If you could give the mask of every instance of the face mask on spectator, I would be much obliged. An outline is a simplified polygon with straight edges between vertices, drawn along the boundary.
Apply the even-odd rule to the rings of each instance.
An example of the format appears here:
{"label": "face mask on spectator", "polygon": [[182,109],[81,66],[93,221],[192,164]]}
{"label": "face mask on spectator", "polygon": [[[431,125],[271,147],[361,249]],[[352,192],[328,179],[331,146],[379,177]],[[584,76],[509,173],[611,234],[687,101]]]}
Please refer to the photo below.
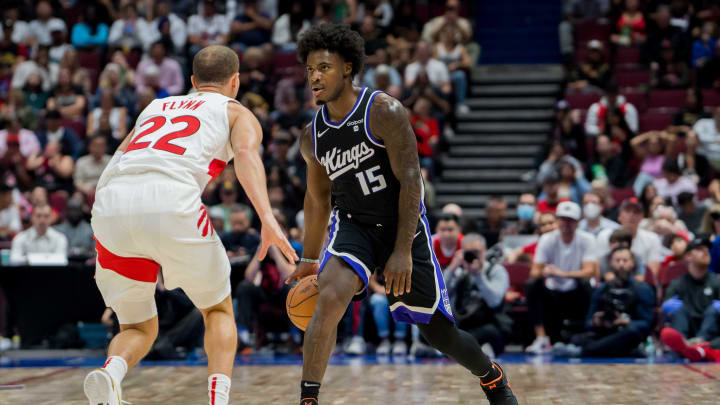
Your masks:
{"label": "face mask on spectator", "polygon": [[589,203],[585,205],[583,209],[584,215],[587,219],[594,219],[598,217],[601,213],[602,212],[602,208],[597,204],[593,203]]}
{"label": "face mask on spectator", "polygon": [[527,204],[519,204],[517,210],[517,214],[519,219],[521,220],[528,221],[532,219],[534,215],[535,209],[535,207],[531,205]]}

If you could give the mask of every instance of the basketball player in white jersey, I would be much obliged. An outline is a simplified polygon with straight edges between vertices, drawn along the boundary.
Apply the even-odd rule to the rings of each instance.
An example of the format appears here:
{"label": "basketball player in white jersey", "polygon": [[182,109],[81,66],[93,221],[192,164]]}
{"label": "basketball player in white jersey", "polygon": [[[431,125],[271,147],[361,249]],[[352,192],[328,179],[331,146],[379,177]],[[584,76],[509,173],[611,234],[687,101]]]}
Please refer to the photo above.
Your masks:
{"label": "basketball player in white jersey", "polygon": [[208,392],[210,405],[224,405],[228,403],[231,373],[236,352],[237,336],[230,295],[230,263],[200,198],[203,188],[235,157],[235,173],[262,221],[260,260],[273,244],[292,262],[299,260],[272,214],[267,193],[265,172],[258,151],[262,136],[261,128],[255,116],[235,100],[239,88],[238,69],[239,63],[235,52],[225,46],[208,46],[194,56],[192,83],[196,90],[193,94],[154,100],[140,115],[133,129],[118,149],[99,180],[92,215],[92,225],[97,242],[96,282],[106,304],[114,310],[119,320],[121,332],[112,340],[104,367],[88,373],[83,387],[90,405],[118,405],[122,404],[121,383],[126,373],[148,353],[158,333],[158,320],[154,294],[158,271],[162,267],[164,283],[169,290],[180,286],[201,312],[205,323],[204,347],[208,357]]}

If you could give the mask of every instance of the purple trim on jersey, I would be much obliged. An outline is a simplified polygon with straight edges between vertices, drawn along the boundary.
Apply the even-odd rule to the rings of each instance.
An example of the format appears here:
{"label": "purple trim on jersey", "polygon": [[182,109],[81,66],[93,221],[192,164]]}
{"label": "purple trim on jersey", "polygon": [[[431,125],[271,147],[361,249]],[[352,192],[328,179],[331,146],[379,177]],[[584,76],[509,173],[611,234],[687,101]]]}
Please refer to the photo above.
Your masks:
{"label": "purple trim on jersey", "polygon": [[437,309],[445,315],[453,324],[455,321],[450,308],[450,302],[448,292],[444,280],[441,267],[432,248],[431,236],[430,231],[430,227],[426,217],[422,214],[420,217],[423,224],[430,254],[435,268],[440,296]]}
{"label": "purple trim on jersey", "polygon": [[315,158],[319,163],[319,160],[317,156],[317,150],[316,129],[316,121],[318,113],[317,111],[312,121],[312,134],[313,150],[313,154]]}
{"label": "purple trim on jersey", "polygon": [[432,317],[432,314],[429,314],[413,311],[403,306],[398,306],[395,310],[391,311],[392,316],[396,322],[415,323],[420,323],[425,324],[429,323]]}
{"label": "purple trim on jersey", "polygon": [[365,92],[367,87],[363,87],[360,92],[355,102],[355,103],[351,109],[340,122],[334,122],[329,119],[326,112],[325,105],[322,106],[321,111],[322,109],[323,118],[327,124],[335,127],[339,127],[343,125],[346,121],[355,111],[358,105],[364,97]]}
{"label": "purple trim on jersey", "polygon": [[370,97],[369,101],[366,107],[365,115],[364,120],[365,132],[372,142],[380,146],[384,145],[383,141],[373,136],[370,129],[369,120],[369,114],[372,102],[377,94],[382,93],[381,91],[375,91]]}

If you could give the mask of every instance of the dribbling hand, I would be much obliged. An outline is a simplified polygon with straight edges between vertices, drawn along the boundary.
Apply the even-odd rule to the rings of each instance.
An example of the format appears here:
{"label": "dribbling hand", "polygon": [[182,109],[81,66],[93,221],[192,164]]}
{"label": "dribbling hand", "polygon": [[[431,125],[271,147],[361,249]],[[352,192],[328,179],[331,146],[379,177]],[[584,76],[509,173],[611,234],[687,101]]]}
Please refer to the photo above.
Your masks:
{"label": "dribbling hand", "polygon": [[289,284],[296,280],[312,275],[317,274],[319,270],[319,264],[315,263],[300,262],[297,266],[295,271],[286,279],[285,284]]}
{"label": "dribbling hand", "polygon": [[258,253],[258,260],[262,261],[265,257],[270,246],[275,245],[283,254],[290,263],[294,263],[299,260],[299,259],[294,249],[290,244],[276,220],[273,218],[270,220],[263,222],[261,232],[261,242]]}
{"label": "dribbling hand", "polygon": [[394,251],[386,263],[383,274],[385,281],[386,295],[391,293],[396,296],[402,295],[405,293],[410,293],[411,289],[412,261],[412,257],[410,253],[403,253]]}

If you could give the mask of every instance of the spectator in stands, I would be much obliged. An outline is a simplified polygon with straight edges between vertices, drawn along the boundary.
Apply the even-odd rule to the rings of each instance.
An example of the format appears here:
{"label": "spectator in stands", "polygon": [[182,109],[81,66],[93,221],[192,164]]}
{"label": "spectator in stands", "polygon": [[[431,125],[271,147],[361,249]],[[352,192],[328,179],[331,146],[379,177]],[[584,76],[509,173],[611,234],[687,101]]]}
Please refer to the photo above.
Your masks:
{"label": "spectator in stands", "polygon": [[120,106],[116,106],[113,94],[109,88],[101,92],[100,106],[94,109],[88,114],[87,121],[87,129],[86,136],[91,137],[99,135],[105,137],[109,144],[116,146],[124,139],[128,132],[127,127],[127,108]]}
{"label": "spectator in stands", "polygon": [[432,237],[433,250],[440,266],[444,270],[454,261],[456,261],[455,265],[459,264],[460,257],[456,257],[461,248],[462,240],[464,236],[461,231],[460,220],[457,215],[450,213],[442,213],[438,219],[436,224],[435,233]]}
{"label": "spectator in stands", "polygon": [[[532,264],[535,253],[538,244],[538,240],[534,242],[510,252],[506,257],[506,262],[509,264],[520,262]],[[557,229],[558,225],[557,218],[553,212],[541,212],[538,217],[538,232],[540,236],[553,231]]]}
{"label": "spectator in stands", "polygon": [[110,29],[108,37],[108,41],[109,45],[128,50],[138,49],[144,51],[148,49],[151,43],[155,38],[153,27],[143,18],[139,18],[137,9],[135,3],[126,3],[122,8],[122,18],[115,20]]}
{"label": "spectator in stands", "polygon": [[469,332],[478,342],[482,346],[489,345],[491,349],[483,348],[486,353],[490,352],[492,358],[503,352],[506,340],[511,333],[512,321],[505,313],[503,309],[504,298],[509,286],[509,276],[507,271],[502,265],[486,260],[487,247],[484,239],[480,234],[470,233],[462,240],[461,261],[457,266],[446,269],[444,277],[447,285],[453,311],[458,327]]}
{"label": "spectator in stands", "polygon": [[31,217],[32,227],[17,234],[12,241],[10,261],[15,264],[26,264],[29,254],[38,253],[58,254],[66,257],[68,242],[66,237],[61,233],[51,228],[52,218],[52,210],[48,204],[34,206]]}
{"label": "spectator in stands", "polygon": [[678,217],[687,227],[689,231],[695,234],[700,233],[703,218],[707,209],[708,208],[695,202],[695,194],[686,192],[682,192],[677,196],[678,208],[679,208]]}
{"label": "spectator in stands", "polygon": [[[100,75],[98,88],[95,97],[94,106],[98,105],[103,92],[107,91],[113,94],[116,101],[119,107],[124,107],[127,111],[128,115],[133,116],[135,111],[135,107],[138,97],[135,93],[135,87],[131,84],[134,80],[134,72],[128,68],[124,68],[120,65],[116,63],[109,63]],[[121,53],[117,52],[118,58],[123,57]]]}
{"label": "spectator in stands", "polygon": [[420,97],[413,106],[410,121],[417,139],[418,150],[421,166],[432,168],[433,163],[434,150],[439,140],[439,125],[436,119],[431,116],[431,102],[426,98]]}
{"label": "spectator in stands", "polygon": [[0,168],[5,181],[13,179],[21,190],[27,190],[33,186],[33,179],[26,167],[27,158],[35,153],[40,149],[38,140],[33,132],[22,128],[16,117],[10,117],[7,129],[0,130]]}
{"label": "spectator in stands", "polygon": [[507,205],[502,197],[492,197],[488,202],[485,209],[486,213],[486,217],[484,221],[483,220],[478,228],[479,233],[484,237],[487,247],[491,248],[501,241],[505,231],[507,215]]}
{"label": "spectator in stands", "polygon": [[707,21],[703,23],[701,32],[699,37],[696,38],[693,44],[692,51],[692,66],[698,68],[702,68],[707,61],[711,59],[714,55],[717,43],[717,34],[716,36],[717,26],[713,21]]}
{"label": "spectator in stands", "polygon": [[49,141],[43,150],[42,154],[37,152],[29,156],[26,164],[27,170],[34,173],[36,184],[45,188],[50,192],[63,191],[68,193],[72,192],[73,186],[72,179],[72,175],[74,167],[74,162],[71,156],[62,153],[62,146],[60,141]]}
{"label": "spectator in stands", "polygon": [[[372,80],[367,82],[363,82],[365,86],[378,90],[380,90],[397,98],[402,98],[402,80],[400,75],[394,67],[386,64],[380,64],[379,66],[367,68],[363,80]],[[387,54],[385,50],[378,50],[379,53]]]}
{"label": "spectator in stands", "polygon": [[[151,65],[146,67],[144,71],[145,83],[146,88],[139,92],[143,95],[147,89],[154,97],[158,99],[168,97],[170,96],[169,92],[160,83],[161,77],[161,73],[159,68],[155,65]],[[143,109],[138,109],[139,113]]]}
{"label": "spectator in stands", "polygon": [[688,177],[699,187],[708,187],[712,178],[713,173],[709,162],[706,157],[698,153],[699,141],[697,134],[693,131],[689,131],[685,138],[685,152],[678,154],[676,161],[683,175]]}
{"label": "spectator in stands", "polygon": [[[3,13],[2,17],[4,22],[13,27],[10,37],[13,43],[24,46],[29,33],[29,24],[20,18],[20,2],[11,2],[8,4],[3,4]],[[0,35],[1,38],[4,35]]]}
{"label": "spectator in stands", "polygon": [[580,322],[585,318],[590,300],[590,294],[588,280],[595,275],[597,262],[595,238],[590,234],[577,230],[578,223],[581,217],[581,210],[578,204],[571,202],[563,202],[558,205],[557,211],[559,229],[543,235],[538,243],[534,258],[527,289],[529,315],[535,330],[536,340],[527,348],[526,352],[538,354],[550,351],[550,343],[564,340],[562,336],[565,320]]}
{"label": "spectator in stands", "polygon": [[21,89],[10,89],[7,102],[5,105],[0,104],[0,119],[7,117],[17,116],[22,126],[30,130],[35,131],[38,125],[37,121],[37,111],[34,110],[32,106],[28,105],[25,100],[25,96]]}
{"label": "spectator in stands", "polygon": [[705,357],[704,349],[698,344],[717,337],[718,333],[719,316],[718,303],[720,299],[720,277],[716,274],[708,272],[710,261],[709,250],[712,244],[707,238],[693,240],[688,246],[686,256],[689,263],[688,272],[673,281],[668,288],[666,295],[668,299],[662,304],[662,310],[670,318],[670,326],[663,329],[661,333],[661,339],[663,343],[682,356],[692,361],[702,361]]}
{"label": "spectator in stands", "polygon": [[81,120],[85,111],[87,105],[87,101],[81,88],[73,85],[71,81],[70,71],[64,68],[59,71],[58,80],[58,84],[51,95],[47,102],[48,109],[57,109],[63,118],[77,121]]}
{"label": "spectator in stands", "polygon": [[677,214],[673,207],[661,204],[654,207],[652,217],[643,219],[639,225],[639,229],[644,229],[652,232],[662,238],[667,235],[672,234],[679,234],[685,237],[689,240],[694,236],[688,232],[686,226],[682,221],[678,219]]}
{"label": "spectator in stands", "polygon": [[[23,95],[27,103],[31,108],[34,114],[39,114],[46,108],[47,100],[49,97],[49,93],[42,88],[43,84],[41,76],[37,73],[32,73],[27,79],[26,83],[21,90]],[[11,90],[20,90],[14,88]]]}
{"label": "spectator in stands", "polygon": [[81,157],[77,160],[73,177],[76,190],[84,194],[88,199],[94,195],[96,186],[101,175],[111,158],[107,153],[107,139],[101,136],[94,136],[88,139],[88,148],[89,154]]}
{"label": "spectator in stands", "polygon": [[662,43],[668,41],[676,51],[679,59],[688,60],[690,56],[686,48],[690,48],[690,40],[686,33],[681,29],[673,25],[671,12],[669,7],[665,5],[660,5],[654,13],[654,17],[649,22],[647,40],[641,49],[642,53],[642,59],[645,65],[661,58]]}
{"label": "spectator in stands", "polygon": [[455,28],[459,31],[462,36],[460,43],[464,44],[470,56],[471,61],[477,61],[480,51],[480,47],[477,43],[471,42],[473,37],[472,25],[468,19],[460,16],[461,5],[459,0],[447,0],[444,14],[433,18],[424,25],[422,31],[422,39],[431,43],[435,43],[440,40],[439,36],[442,29],[448,26]]}
{"label": "spectator in stands", "polygon": [[[184,19],[179,16],[171,10],[171,0],[158,0],[155,5],[154,14],[152,22],[154,29],[158,30],[163,43],[167,45],[172,44],[173,46],[166,49],[171,54],[180,55],[184,55],[188,34],[187,24]],[[173,3],[173,9],[177,8]]]}
{"label": "spectator in stands", "polygon": [[[368,287],[371,291],[369,304],[377,330],[378,336],[381,340],[376,350],[376,355],[387,355],[391,353],[395,356],[403,356],[407,354],[407,347],[405,340],[407,333],[408,324],[403,322],[391,321],[389,307],[384,285],[378,284],[376,273],[370,278]],[[390,335],[390,323],[394,323],[394,330],[393,335],[394,341],[392,346],[389,339]]]}
{"label": "spectator in stands", "polygon": [[596,237],[605,229],[609,229],[614,230],[620,228],[619,224],[602,216],[602,212],[603,210],[601,197],[593,192],[589,192],[584,195],[582,200],[583,204],[583,218],[578,225],[578,229],[591,234]]}
{"label": "spectator in stands", "polygon": [[570,200],[580,204],[584,194],[590,191],[591,187],[589,183],[585,178],[582,170],[576,169],[578,162],[570,156],[566,156],[561,159],[558,165],[561,181],[561,187],[564,191],[563,193],[568,195]]}
{"label": "spectator in stands", "polygon": [[65,53],[59,64],[60,69],[67,68],[70,72],[72,84],[82,89],[86,94],[90,94],[92,90],[92,82],[89,70],[81,66],[77,51],[71,47]]}
{"label": "spectator in stands", "polygon": [[379,49],[387,48],[387,42],[381,28],[377,26],[375,17],[371,13],[366,13],[362,18],[361,23],[359,28],[359,32],[364,41],[366,55],[372,55]]}
{"label": "spectator in stands", "polygon": [[47,111],[45,118],[45,131],[41,131],[37,132],[37,137],[41,148],[44,149],[49,142],[55,141],[60,143],[61,147],[61,154],[71,156],[73,160],[77,160],[81,153],[83,148],[83,144],[78,138],[78,136],[73,129],[62,125],[60,111],[52,109]]}
{"label": "spectator in stands", "polygon": [[231,229],[227,232],[221,233],[221,239],[229,257],[234,262],[246,262],[253,257],[259,244],[260,238],[256,231],[250,227],[251,221],[250,213],[248,208],[239,204],[235,204],[231,207],[230,214],[230,218],[227,224]]}
{"label": "spectator in stands", "polygon": [[[426,72],[423,71],[419,73],[413,85],[405,87],[405,93],[403,99],[403,104],[406,106],[413,106],[417,100],[421,97],[428,99],[432,104],[432,109],[434,117],[437,119],[451,112],[451,106],[447,99],[448,95],[441,92],[433,87]],[[446,130],[450,126],[445,126]]]}
{"label": "spectator in stands", "polygon": [[20,211],[17,204],[13,200],[13,188],[4,181],[0,181],[0,241],[8,241],[12,239],[14,235],[22,230]]}
{"label": "spectator in stands", "polygon": [[686,249],[687,251],[688,241],[685,236],[675,233],[677,234],[668,234],[663,237],[663,244],[670,252],[665,258],[665,259],[661,265],[661,272],[663,272],[670,266],[676,263],[684,261]]}
{"label": "spectator in stands", "polygon": [[[643,217],[643,209],[641,205],[635,197],[631,197],[622,202],[619,215],[618,220],[622,227],[630,231],[632,238],[631,250],[640,258],[642,263],[653,272],[654,276],[658,274],[660,265],[664,259],[662,252],[662,245],[660,239],[655,233],[639,228],[639,225]],[[597,236],[597,251],[602,255],[607,255],[610,251],[610,237],[613,231],[611,230],[604,230]]]}
{"label": "spectator in stands", "polygon": [[448,70],[455,94],[456,109],[459,113],[464,114],[470,112],[470,108],[465,104],[468,88],[468,83],[467,72],[471,67],[471,63],[470,58],[466,50],[460,42],[462,35],[459,29],[451,26],[444,26],[439,34],[439,41],[435,43],[434,54],[434,58],[444,63]]}
{"label": "spectator in stands", "polygon": [[273,18],[258,10],[258,5],[257,0],[246,0],[244,3],[243,13],[235,17],[230,26],[231,37],[230,42],[234,48],[244,51],[247,47],[254,46],[260,46],[269,42],[271,38],[273,22]]}
{"label": "spectator in stands", "polygon": [[720,169],[720,105],[714,109],[712,118],[706,118],[698,120],[696,124],[694,125],[693,130],[697,135],[700,141],[700,145],[698,153],[705,156],[716,170]]}
{"label": "spectator in stands", "polygon": [[569,90],[586,93],[602,93],[611,79],[611,72],[609,64],[607,63],[603,44],[600,40],[595,39],[588,42],[587,47],[588,51],[587,56],[583,62],[571,72],[568,85]]}
{"label": "spectator in stands", "polygon": [[553,346],[553,355],[575,357],[617,357],[638,356],[637,346],[646,340],[651,331],[654,317],[655,295],[652,289],[646,284],[632,279],[636,266],[633,255],[628,247],[618,247],[610,253],[611,270],[615,276],[612,281],[606,282],[593,292],[589,310],[585,322],[587,333],[574,336],[571,344],[557,343]]}
{"label": "spectator in stands", "polygon": [[707,117],[703,105],[703,96],[701,90],[696,87],[687,87],[685,95],[685,104],[681,110],[675,114],[672,125],[679,128],[674,128],[677,132],[681,132],[687,134],[699,119]]}
{"label": "spectator in stands", "polygon": [[537,200],[534,194],[528,193],[524,193],[519,196],[516,212],[517,212],[518,221],[514,224],[506,228],[504,235],[532,235],[536,233],[537,229],[536,222]]}
{"label": "spectator in stands", "polygon": [[84,204],[83,200],[76,198],[71,198],[68,202],[66,212],[66,220],[53,228],[66,236],[68,243],[68,255],[69,259],[84,260],[94,256],[95,243],[93,239],[93,231],[89,224],[84,218],[83,208]]}
{"label": "spectator in stands", "polygon": [[617,33],[611,36],[611,41],[618,45],[627,46],[645,43],[646,37],[646,23],[638,0],[625,0],[625,9],[617,22]]}
{"label": "spectator in stands", "polygon": [[49,0],[42,0],[37,3],[36,10],[37,19],[33,20],[29,23],[28,37],[26,40],[31,45],[39,45],[48,46],[52,44],[51,33],[52,29],[55,27],[61,28],[64,32],[67,30],[65,22],[58,18],[52,16],[53,9]]}
{"label": "spectator in stands", "polygon": [[[581,161],[587,161],[587,155],[586,138],[579,110],[570,110],[570,106],[566,100],[559,100],[555,106],[555,119],[553,131],[549,137],[555,142],[559,142],[568,153]],[[543,151],[543,155],[548,151]]]}
{"label": "spectator in stands", "polygon": [[[622,247],[625,248],[631,248],[633,239],[632,233],[627,228],[619,228],[611,232],[609,240],[609,246],[610,252]],[[601,256],[600,255],[599,266],[600,270],[599,274],[602,281],[611,281],[616,277],[616,273],[611,271],[611,254],[606,254]],[[637,282],[643,282],[645,278],[646,267],[640,256],[633,252],[633,261],[635,265],[632,274]]]}
{"label": "spectator in stands", "polygon": [[612,142],[608,136],[604,135],[597,136],[595,151],[596,155],[594,162],[590,164],[593,179],[599,179],[608,181],[613,186],[617,188],[625,188],[631,179],[631,171],[628,162],[618,150],[617,145]]}
{"label": "spectator in stands", "polygon": [[199,50],[206,46],[215,44],[226,45],[229,39],[230,22],[225,15],[216,14],[216,8],[214,0],[204,0],[202,4],[202,10],[201,14],[196,14],[189,17],[188,22],[188,32],[189,52],[191,57],[195,55]]}
{"label": "spectator in stands", "polygon": [[49,52],[49,56],[51,61],[59,64],[67,51],[75,49],[67,41],[67,33],[65,24],[57,21],[53,21],[48,25],[48,29],[50,32],[51,40]]}
{"label": "spectator in stands", "polygon": [[421,40],[416,44],[415,53],[415,61],[409,64],[405,69],[404,78],[405,76],[405,87],[411,89],[416,83],[421,73],[425,73],[431,86],[435,89],[440,92],[443,97],[449,95],[452,89],[448,70],[445,64],[436,59],[432,58],[432,50],[431,46],[427,41]]}
{"label": "spectator in stands", "polygon": [[625,97],[619,94],[619,88],[617,84],[611,82],[606,86],[604,96],[597,102],[593,103],[589,108],[585,124],[585,131],[588,136],[597,136],[604,131],[605,119],[610,109],[618,109],[623,115],[628,126],[633,133],[638,132],[638,112],[634,105],[626,101]]}
{"label": "spectator in stands", "polygon": [[561,162],[564,160],[571,163],[575,167],[576,173],[582,172],[582,165],[578,160],[568,154],[563,144],[560,140],[554,140],[550,145],[547,157],[539,167],[537,177],[537,181],[539,184],[543,184],[546,177],[555,175],[559,176]]}
{"label": "spectator in stands", "polygon": [[78,48],[95,47],[103,47],[108,45],[109,28],[108,25],[101,21],[98,12],[97,6],[91,3],[86,6],[80,21],[72,26],[71,37],[71,41],[72,45]]}
{"label": "spectator in stands", "polygon": [[539,198],[538,206],[538,210],[540,213],[549,212],[555,213],[557,207],[560,202],[559,190],[560,184],[560,180],[558,174],[556,173],[551,173],[544,177],[542,184],[542,189],[543,191]]}
{"label": "spectator in stands", "polygon": [[287,51],[294,51],[297,46],[297,41],[300,35],[311,26],[310,21],[306,18],[306,14],[303,9],[303,3],[299,2],[292,2],[290,11],[280,16],[273,24],[271,40],[274,45],[278,46]]}
{"label": "spectator in stands", "polygon": [[143,60],[137,66],[135,79],[136,81],[136,89],[138,93],[142,92],[146,84],[148,68],[152,66],[156,67],[159,72],[158,82],[159,86],[165,89],[171,96],[184,94],[185,81],[180,64],[175,60],[166,56],[166,50],[163,42],[159,41],[152,44],[150,51],[150,57]]}
{"label": "spectator in stands", "polygon": [[648,184],[662,177],[662,169],[666,158],[673,159],[674,145],[678,137],[665,131],[650,131],[637,136],[630,141],[635,157],[640,163],[640,171],[634,182],[633,187],[636,195],[641,194],[641,190]]}
{"label": "spectator in stands", "polygon": [[697,184],[688,176],[683,175],[676,159],[666,159],[662,166],[662,173],[663,177],[655,180],[653,183],[659,196],[666,199],[668,198],[672,200],[673,205],[678,206],[677,198],[679,194],[685,192],[695,194],[697,191]]}
{"label": "spectator in stands", "polygon": [[690,72],[689,68],[685,62],[676,56],[672,43],[668,40],[664,40],[661,44],[660,57],[650,63],[651,73],[650,83],[653,88],[667,89],[684,88],[688,85],[690,78]]}
{"label": "spectator in stands", "polygon": [[48,92],[51,90],[57,81],[59,68],[57,63],[49,61],[49,46],[38,46],[33,55],[32,59],[21,62],[15,69],[11,83],[11,88],[24,88],[28,83],[31,76],[38,75],[41,80],[41,87],[43,91]]}
{"label": "spectator in stands", "polygon": [[716,41],[714,52],[712,57],[708,57],[707,61],[699,68],[697,76],[697,83],[699,87],[704,88],[720,89],[720,41]]}

